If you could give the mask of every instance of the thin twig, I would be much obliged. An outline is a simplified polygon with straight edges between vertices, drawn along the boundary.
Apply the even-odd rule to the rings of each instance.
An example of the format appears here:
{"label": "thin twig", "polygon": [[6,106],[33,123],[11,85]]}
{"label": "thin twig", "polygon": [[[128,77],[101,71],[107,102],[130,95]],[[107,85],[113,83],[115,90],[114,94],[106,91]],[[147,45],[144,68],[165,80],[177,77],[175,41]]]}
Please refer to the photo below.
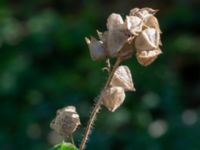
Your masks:
{"label": "thin twig", "polygon": [[[79,150],[84,150],[87,140],[91,130],[93,124],[95,120],[96,116],[99,111],[101,107],[101,98],[100,96],[96,103],[91,114],[88,122],[87,125],[84,136],[83,137],[82,142],[81,142]],[[108,87],[109,86],[115,72],[115,71],[120,64],[122,60],[120,59],[122,58],[118,58],[116,61],[114,66],[113,67],[111,72],[110,73],[106,83],[104,89]]]}

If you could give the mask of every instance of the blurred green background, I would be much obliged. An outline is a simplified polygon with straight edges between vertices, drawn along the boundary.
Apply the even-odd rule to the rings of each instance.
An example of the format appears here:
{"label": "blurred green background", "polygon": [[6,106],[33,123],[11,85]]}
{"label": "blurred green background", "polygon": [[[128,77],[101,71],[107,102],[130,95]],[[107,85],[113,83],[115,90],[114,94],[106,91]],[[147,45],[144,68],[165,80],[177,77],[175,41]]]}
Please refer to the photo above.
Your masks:
{"label": "blurred green background", "polygon": [[144,1],[138,0],[44,0],[0,0],[0,119],[0,150],[45,150],[49,148],[54,144],[59,142],[62,139],[49,128],[50,121],[54,118],[56,110],[67,105],[75,105],[81,117],[82,126],[75,135],[75,142],[79,144],[95,97],[103,86],[108,74],[100,69],[104,66],[104,61],[93,62],[90,58],[87,45],[85,44],[84,37],[91,35],[96,35],[96,28],[103,32],[106,28],[106,20],[109,14],[113,12],[121,13],[124,17],[132,7],[151,7],[160,10],[157,16],[161,25],[162,32],[163,53],[150,67],[143,67],[138,64],[135,57],[125,62],[126,65],[130,66],[137,91],[128,93],[125,102],[115,113],[111,113],[103,108],[95,124],[95,129],[92,134],[87,145],[87,150],[200,150],[200,76],[200,1],[190,0],[148,0]]}

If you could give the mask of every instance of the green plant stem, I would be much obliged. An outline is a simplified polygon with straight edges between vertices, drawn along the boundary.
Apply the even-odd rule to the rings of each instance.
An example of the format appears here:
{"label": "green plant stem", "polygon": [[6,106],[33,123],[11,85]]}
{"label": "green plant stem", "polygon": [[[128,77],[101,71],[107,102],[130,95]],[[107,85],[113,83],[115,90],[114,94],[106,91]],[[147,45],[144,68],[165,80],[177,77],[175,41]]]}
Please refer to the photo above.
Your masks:
{"label": "green plant stem", "polygon": [[[97,113],[98,113],[101,108],[101,98],[100,96],[96,103],[91,114],[88,122],[87,125],[84,136],[83,137],[82,142],[81,142],[79,150],[84,150],[85,146],[91,130],[92,128],[92,126],[96,118]],[[111,72],[110,73],[106,83],[104,89],[110,86],[110,83],[112,79],[116,69],[117,69],[120,64],[122,60],[120,57],[116,60],[116,61],[113,67]]]}

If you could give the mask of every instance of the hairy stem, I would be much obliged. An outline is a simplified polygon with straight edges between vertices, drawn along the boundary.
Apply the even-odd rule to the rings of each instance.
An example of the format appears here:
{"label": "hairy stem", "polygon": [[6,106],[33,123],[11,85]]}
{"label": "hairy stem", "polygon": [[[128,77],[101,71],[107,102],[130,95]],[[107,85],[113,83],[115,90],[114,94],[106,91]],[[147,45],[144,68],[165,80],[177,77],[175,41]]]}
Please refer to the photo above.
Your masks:
{"label": "hairy stem", "polygon": [[[101,107],[101,98],[100,96],[96,103],[91,114],[88,122],[87,125],[84,136],[83,137],[82,142],[81,142],[79,150],[84,150],[88,137],[92,128],[92,126],[95,120],[96,116],[99,111]],[[120,56],[116,61],[113,67],[111,72],[110,73],[106,83],[104,89],[110,86],[110,83],[112,79],[115,72],[115,71],[120,64],[122,60],[121,60]]]}

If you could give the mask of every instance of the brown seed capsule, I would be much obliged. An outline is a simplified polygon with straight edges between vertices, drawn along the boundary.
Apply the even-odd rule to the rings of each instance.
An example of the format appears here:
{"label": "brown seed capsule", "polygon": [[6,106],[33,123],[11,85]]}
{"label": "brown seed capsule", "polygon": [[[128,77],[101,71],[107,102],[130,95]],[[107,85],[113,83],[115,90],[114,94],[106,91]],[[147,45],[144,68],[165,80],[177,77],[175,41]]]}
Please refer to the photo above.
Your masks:
{"label": "brown seed capsule", "polygon": [[103,105],[110,111],[113,112],[122,104],[125,98],[125,93],[123,88],[121,87],[110,87],[106,89],[102,92],[101,96]]}
{"label": "brown seed capsule", "polygon": [[135,88],[132,80],[132,76],[129,68],[127,67],[129,66],[119,66],[116,70],[111,81],[111,86],[114,86],[112,87],[117,86],[122,87],[124,90],[129,91],[135,91]]}
{"label": "brown seed capsule", "polygon": [[80,124],[80,121],[79,116],[76,111],[76,108],[73,106],[67,106],[67,107],[60,109],[57,111],[57,115],[56,116],[52,121],[50,125],[51,128],[53,129],[59,134],[63,136],[68,136],[72,134]]}
{"label": "brown seed capsule", "polygon": [[136,56],[137,59],[140,64],[144,66],[147,66],[153,62],[157,57],[157,56],[161,54],[163,52],[159,49],[155,49],[157,50],[145,51],[137,51]]}
{"label": "brown seed capsule", "polygon": [[159,33],[155,30],[157,29],[152,28],[148,28],[144,30],[143,30],[136,39],[135,42],[135,46],[137,50],[150,50],[158,48],[160,40],[160,38]]}
{"label": "brown seed capsule", "polygon": [[88,44],[91,57],[93,60],[97,60],[102,59],[106,57],[105,46],[103,42],[101,41],[99,41],[93,37],[91,37],[91,40],[86,37],[85,39],[87,44]]}

